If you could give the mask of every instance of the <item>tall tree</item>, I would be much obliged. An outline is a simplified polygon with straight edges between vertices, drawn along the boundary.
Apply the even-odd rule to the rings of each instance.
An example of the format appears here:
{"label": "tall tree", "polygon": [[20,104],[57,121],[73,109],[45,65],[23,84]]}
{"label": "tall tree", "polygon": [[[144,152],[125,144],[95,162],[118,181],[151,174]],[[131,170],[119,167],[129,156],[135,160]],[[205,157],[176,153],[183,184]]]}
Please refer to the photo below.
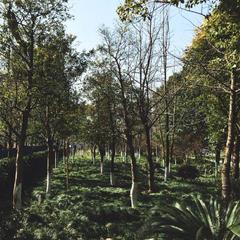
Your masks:
{"label": "tall tree", "polygon": [[[13,193],[13,207],[19,209],[22,205],[22,173],[23,171],[22,166],[23,152],[24,146],[27,136],[28,125],[31,111],[35,104],[34,94],[35,90],[35,85],[38,78],[35,71],[37,67],[35,63],[36,55],[35,57],[37,42],[41,39],[43,31],[47,31],[52,28],[60,21],[65,20],[67,11],[66,1],[57,0],[31,1],[25,0],[27,1],[2,1],[3,10],[2,33],[1,46],[7,46],[7,49],[11,49],[15,56],[11,58],[12,70],[16,88],[15,94],[21,92],[21,99],[15,102],[14,108],[18,115],[18,129],[14,132],[17,136],[17,145],[16,168],[15,179]],[[19,98],[19,96],[15,96],[15,100]],[[17,63],[18,68],[15,67]]]}
{"label": "tall tree", "polygon": [[131,157],[131,164],[132,186],[130,192],[131,202],[131,206],[136,209],[137,205],[138,185],[138,173],[136,160],[135,153],[134,140],[133,131],[134,115],[133,92],[133,83],[128,77],[125,70],[129,71],[131,68],[131,57],[132,57],[130,48],[126,41],[128,35],[125,27],[119,27],[115,32],[111,33],[106,29],[102,29],[101,33],[103,40],[103,44],[102,51],[106,54],[108,61],[110,64],[110,70],[112,74],[117,80],[120,93],[121,105],[122,103],[123,116],[125,127],[125,134],[130,157]]}
{"label": "tall tree", "polygon": [[[56,134],[59,122],[61,120],[62,114],[66,110],[64,105],[69,101],[70,92],[72,91],[76,77],[81,75],[85,68],[85,64],[82,60],[80,55],[78,56],[71,46],[75,38],[73,36],[69,36],[65,34],[63,26],[59,24],[57,28],[53,29],[54,32],[46,34],[45,40],[39,43],[36,55],[37,55],[38,75],[40,76],[41,80],[37,86],[38,103],[35,111],[36,115],[35,121],[41,118],[41,128],[44,129],[43,134],[46,140],[46,144],[48,147],[47,170],[47,183],[46,194],[50,193],[51,177],[52,170],[54,159],[54,145],[56,145]],[[68,66],[72,66],[69,70]]]}

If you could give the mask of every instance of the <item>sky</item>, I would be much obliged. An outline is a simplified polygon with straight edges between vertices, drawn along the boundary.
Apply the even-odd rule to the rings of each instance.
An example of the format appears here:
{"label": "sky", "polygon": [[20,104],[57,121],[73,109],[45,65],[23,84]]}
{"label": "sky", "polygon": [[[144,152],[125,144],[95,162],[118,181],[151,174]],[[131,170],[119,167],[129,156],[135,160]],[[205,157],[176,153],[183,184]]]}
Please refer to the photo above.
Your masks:
{"label": "sky", "polygon": [[113,26],[115,19],[117,19],[116,9],[121,2],[121,0],[69,0],[70,10],[70,14],[74,15],[74,19],[67,22],[67,31],[76,35],[80,50],[84,49],[88,50],[94,48],[100,41],[98,30],[103,24],[109,27]]}
{"label": "sky", "polygon": [[[89,50],[97,46],[100,42],[100,38],[98,32],[99,27],[103,25],[111,28],[114,24],[118,18],[116,10],[119,5],[124,0],[69,0],[70,12],[75,18],[66,22],[67,32],[73,34],[77,36],[76,45],[80,51],[84,49]],[[196,26],[200,25],[202,21],[202,17],[199,15],[180,10],[174,7],[170,7],[170,31],[172,39],[171,42],[171,49],[174,53],[176,55],[180,56],[185,48],[190,44],[194,34],[194,30]]]}

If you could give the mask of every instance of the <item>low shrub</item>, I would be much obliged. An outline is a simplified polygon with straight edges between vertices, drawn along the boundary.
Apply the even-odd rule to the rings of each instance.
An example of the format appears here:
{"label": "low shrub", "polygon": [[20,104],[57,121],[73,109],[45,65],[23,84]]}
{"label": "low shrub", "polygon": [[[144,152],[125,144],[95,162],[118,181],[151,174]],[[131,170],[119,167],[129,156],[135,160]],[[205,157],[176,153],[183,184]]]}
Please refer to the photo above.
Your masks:
{"label": "low shrub", "polygon": [[150,217],[145,228],[145,233],[148,237],[155,236],[159,236],[160,234],[164,234],[163,239],[182,239],[186,240],[199,239],[225,240],[229,239],[236,240],[240,238],[240,202],[229,202],[228,205],[221,200],[211,197],[208,201],[199,196],[193,196],[191,202],[191,203],[183,201],[175,204],[176,205],[168,205],[162,206],[158,209],[154,208],[150,211]]}
{"label": "low shrub", "polygon": [[[45,151],[39,151],[41,152],[36,152],[24,157],[23,162],[23,191],[34,186],[35,185],[37,181],[42,180],[42,179],[46,174],[46,164],[47,152]],[[15,158],[2,158],[4,159],[0,159],[0,187],[1,197],[0,195],[1,200],[4,199],[9,199],[11,198],[14,181],[15,171]]]}

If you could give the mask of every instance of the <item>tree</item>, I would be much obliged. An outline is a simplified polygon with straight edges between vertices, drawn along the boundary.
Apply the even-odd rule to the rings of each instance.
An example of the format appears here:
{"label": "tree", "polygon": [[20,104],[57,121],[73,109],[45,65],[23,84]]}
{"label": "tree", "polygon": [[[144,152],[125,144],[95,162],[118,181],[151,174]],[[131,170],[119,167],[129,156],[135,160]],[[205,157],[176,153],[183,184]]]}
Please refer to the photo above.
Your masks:
{"label": "tree", "polygon": [[[225,10],[223,10],[221,3],[208,19],[204,23],[199,30],[190,48],[186,51],[184,59],[185,63],[184,70],[186,74],[185,77],[192,80],[197,86],[201,86],[208,95],[208,100],[212,101],[215,98],[220,109],[220,111],[214,107],[214,110],[221,114],[214,114],[220,116],[227,116],[221,121],[220,129],[217,129],[215,124],[214,128],[218,130],[218,134],[214,137],[216,142],[218,153],[222,141],[223,141],[225,129],[227,129],[227,137],[225,157],[222,172],[222,194],[224,198],[228,198],[230,195],[230,163],[233,151],[234,136],[236,132],[236,125],[238,113],[237,103],[238,99],[237,95],[239,80],[236,73],[239,71],[239,48],[236,36],[239,29],[239,22]],[[211,115],[211,119],[215,118],[213,112]],[[228,123],[225,122],[226,117],[228,118]],[[227,94],[229,95],[229,100],[227,100]],[[224,123],[228,126],[221,125]],[[207,122],[209,123],[213,120]]]}
{"label": "tree", "polygon": [[[16,167],[15,180],[13,192],[13,207],[19,209],[22,205],[21,192],[22,194],[22,163],[24,146],[27,136],[27,132],[30,114],[35,104],[34,94],[35,90],[35,85],[38,78],[35,71],[37,67],[35,63],[37,42],[39,42],[42,36],[42,33],[51,29],[60,22],[66,18],[67,14],[66,1],[56,0],[52,1],[46,0],[44,1],[14,1],[2,1],[3,13],[2,17],[3,19],[1,28],[2,32],[1,34],[2,38],[0,44],[3,50],[6,49],[11,49],[12,55],[10,59],[11,63],[11,74],[16,87],[14,93],[17,94],[13,96],[14,107],[14,109],[17,114],[17,127],[14,131],[17,137],[17,146]],[[3,51],[2,56],[5,57],[5,51]]]}
{"label": "tree", "polygon": [[[117,89],[116,83],[112,74],[105,66],[105,62],[98,58],[96,53],[95,58],[89,71],[89,76],[85,79],[86,89],[89,93],[89,98],[94,106],[97,116],[91,116],[92,122],[96,121],[93,131],[95,142],[99,144],[99,147],[101,159],[101,174],[103,167],[103,156],[105,152],[106,144],[110,146],[111,153],[110,176],[110,184],[115,185],[116,181],[116,177],[114,174],[114,163],[116,151],[117,135],[118,131],[117,126],[117,116],[119,108],[119,104],[117,104],[117,100],[119,97],[119,93]],[[103,143],[103,148],[99,143]],[[102,52],[100,50],[99,54]]]}
{"label": "tree", "polygon": [[119,27],[116,31],[111,34],[108,30],[104,29],[101,30],[101,34],[103,39],[103,44],[102,51],[105,52],[107,59],[110,64],[110,70],[118,83],[118,87],[120,92],[120,96],[122,108],[125,127],[125,135],[127,140],[127,144],[131,161],[132,188],[130,192],[131,202],[131,206],[136,209],[137,205],[138,185],[138,174],[135,154],[133,130],[134,118],[134,114],[133,87],[133,82],[130,80],[125,71],[126,69],[129,71],[131,67],[131,50],[129,46],[126,41],[127,37],[127,32],[125,27]]}
{"label": "tree", "polygon": [[[71,46],[75,38],[72,36],[65,35],[64,26],[60,25],[52,33],[48,33],[43,41],[38,44],[37,55],[38,74],[41,78],[41,80],[37,86],[37,93],[39,101],[35,110],[35,121],[41,120],[41,128],[48,147],[47,172],[47,182],[46,193],[50,194],[51,177],[54,158],[54,144],[56,147],[56,137],[59,121],[62,121],[62,115],[67,113],[64,105],[69,101],[69,96],[72,97],[70,93],[72,90],[76,78],[81,75],[87,65],[83,61],[83,56],[79,56]],[[67,68],[71,65],[71,69]],[[74,106],[70,106],[71,109]]]}

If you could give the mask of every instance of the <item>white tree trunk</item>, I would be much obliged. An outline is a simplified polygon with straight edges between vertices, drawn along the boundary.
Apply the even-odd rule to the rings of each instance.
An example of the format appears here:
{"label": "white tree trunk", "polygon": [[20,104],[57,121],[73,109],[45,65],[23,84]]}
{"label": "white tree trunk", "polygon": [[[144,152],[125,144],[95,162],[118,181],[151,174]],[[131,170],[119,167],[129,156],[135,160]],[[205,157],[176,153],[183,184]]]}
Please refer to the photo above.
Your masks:
{"label": "white tree trunk", "polygon": [[164,181],[166,182],[168,179],[169,173],[169,169],[166,165],[165,167],[164,172]]}
{"label": "white tree trunk", "polygon": [[49,195],[50,194],[51,186],[51,175],[49,171],[47,173],[47,178],[46,191],[46,195]]}
{"label": "white tree trunk", "polygon": [[132,208],[137,208],[137,204],[138,190],[138,183],[136,182],[132,182],[132,186],[130,191],[131,205]]}
{"label": "white tree trunk", "polygon": [[113,172],[110,172],[110,184],[111,186],[115,186],[116,182],[116,177]]}
{"label": "white tree trunk", "polygon": [[15,192],[16,193],[14,193],[16,197],[15,196],[16,200],[15,209],[21,209],[22,207],[22,183],[19,183],[16,187]]}
{"label": "white tree trunk", "polygon": [[103,175],[103,162],[100,162],[100,174]]}
{"label": "white tree trunk", "polygon": [[108,147],[107,149],[106,156],[107,160],[111,159],[110,158],[110,151]]}
{"label": "white tree trunk", "polygon": [[139,147],[138,154],[138,159],[140,162],[141,156],[141,149]]}

